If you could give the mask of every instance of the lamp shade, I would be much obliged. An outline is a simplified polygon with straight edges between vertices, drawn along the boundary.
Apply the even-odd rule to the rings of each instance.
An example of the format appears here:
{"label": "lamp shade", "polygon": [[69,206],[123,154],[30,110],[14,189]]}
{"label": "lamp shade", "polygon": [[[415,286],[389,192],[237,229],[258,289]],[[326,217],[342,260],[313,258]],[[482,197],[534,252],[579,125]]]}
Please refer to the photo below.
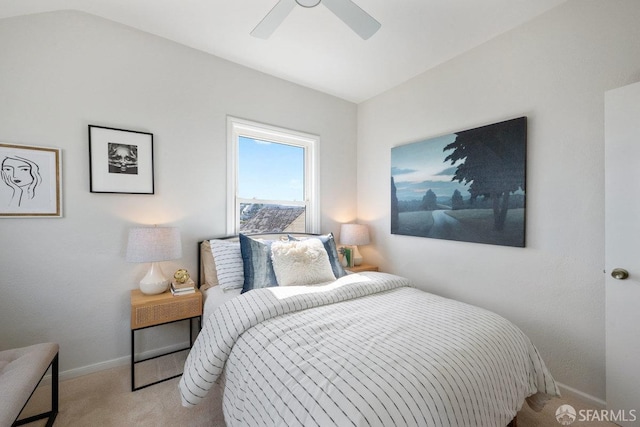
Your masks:
{"label": "lamp shade", "polygon": [[344,245],[366,245],[370,243],[370,238],[368,228],[366,225],[356,224],[342,224],[340,234],[340,243]]}
{"label": "lamp shade", "polygon": [[182,257],[182,252],[180,234],[179,229],[175,227],[136,227],[129,230],[126,258],[127,262],[158,262],[178,259]]}

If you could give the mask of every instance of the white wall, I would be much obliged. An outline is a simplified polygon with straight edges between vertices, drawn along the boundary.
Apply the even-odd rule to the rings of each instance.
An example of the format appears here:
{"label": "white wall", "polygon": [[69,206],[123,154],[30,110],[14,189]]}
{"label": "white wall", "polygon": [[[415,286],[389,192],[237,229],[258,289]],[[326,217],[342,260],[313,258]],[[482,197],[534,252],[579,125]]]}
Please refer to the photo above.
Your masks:
{"label": "white wall", "polygon": [[[102,363],[125,362],[129,352],[129,292],[145,272],[143,266],[126,263],[123,257],[127,227],[141,223],[176,224],[183,233],[184,260],[168,264],[168,272],[181,265],[196,272],[196,240],[225,233],[226,149],[225,119],[227,114],[321,135],[322,231],[336,231],[338,223],[354,219],[356,191],[347,184],[356,178],[353,165],[357,163],[358,217],[371,225],[375,246],[361,248],[366,261],[380,264],[383,269],[408,276],[423,288],[495,310],[521,326],[539,348],[558,380],[598,399],[604,399],[603,156],[603,91],[640,80],[640,25],[640,3],[635,0],[573,0],[547,14],[359,106],[279,80],[169,41],[82,13],[60,12],[0,20],[0,141],[63,148],[63,219],[0,219],[0,235],[5,243],[0,250],[0,349],[49,340],[60,342],[62,371],[79,373]],[[529,117],[527,249],[521,249],[389,235],[390,147],[522,115]],[[153,132],[155,144],[156,194],[152,196],[93,194],[89,192],[87,124]],[[177,326],[169,333],[146,334],[141,344],[147,347],[173,345],[185,330]]]}
{"label": "white wall", "polygon": [[[124,254],[128,226],[139,224],[165,224],[178,226],[182,233],[184,259],[166,266],[167,273],[183,266],[196,273],[196,240],[226,234],[226,114],[320,135],[322,231],[335,231],[338,223],[355,219],[356,212],[355,187],[342,184],[355,181],[357,108],[354,104],[280,80],[143,32],[79,12],[57,12],[0,20],[0,142],[63,148],[63,219],[0,219],[0,235],[5,243],[0,249],[0,350],[50,340],[61,344],[61,370],[70,375],[126,361],[129,354],[129,289],[135,289],[147,266],[125,263]],[[88,124],[151,132],[154,136],[156,195],[93,194],[89,192],[88,147]],[[162,332],[152,330],[140,337],[140,348],[165,347],[186,340],[186,325],[175,325]]]}
{"label": "white wall", "polygon": [[[520,27],[364,103],[358,108],[358,217],[371,225],[375,247],[361,248],[366,261],[380,264],[385,270],[411,277],[419,287],[497,311],[519,325],[538,347],[557,380],[594,398],[605,400],[604,264],[604,214],[603,103],[605,91],[640,80],[640,3],[636,0],[572,0]],[[394,146],[524,115],[528,117],[527,221],[525,249],[390,235],[390,150]]]}

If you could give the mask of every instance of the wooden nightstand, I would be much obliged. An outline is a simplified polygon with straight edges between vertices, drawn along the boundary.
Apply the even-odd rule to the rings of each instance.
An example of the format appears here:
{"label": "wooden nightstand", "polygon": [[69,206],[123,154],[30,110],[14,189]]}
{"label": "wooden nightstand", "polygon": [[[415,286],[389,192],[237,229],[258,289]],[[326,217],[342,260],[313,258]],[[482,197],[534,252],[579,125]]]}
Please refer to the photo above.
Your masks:
{"label": "wooden nightstand", "polygon": [[[142,362],[175,353],[189,349],[193,345],[192,324],[193,319],[198,319],[201,325],[202,309],[202,293],[198,290],[192,294],[175,296],[170,292],[154,295],[145,295],[139,290],[131,290],[131,387],[134,391],[180,376],[180,374],[138,387],[135,384],[135,365]],[[189,319],[189,347],[141,360],[135,360],[135,332],[139,330]]]}
{"label": "wooden nightstand", "polygon": [[359,272],[368,271],[379,271],[377,266],[372,265],[368,264],[362,264],[358,266],[350,267],[346,268],[347,271],[355,273]]}

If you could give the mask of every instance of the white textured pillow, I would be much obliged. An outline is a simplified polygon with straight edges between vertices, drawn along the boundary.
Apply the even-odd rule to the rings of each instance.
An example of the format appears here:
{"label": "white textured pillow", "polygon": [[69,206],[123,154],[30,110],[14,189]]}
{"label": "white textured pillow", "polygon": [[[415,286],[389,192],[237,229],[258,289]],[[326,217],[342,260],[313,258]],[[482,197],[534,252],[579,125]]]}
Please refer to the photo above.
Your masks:
{"label": "white textured pillow", "polygon": [[335,280],[335,276],[332,270],[328,255],[322,243],[319,239],[310,239],[302,241],[274,242],[271,246],[273,267],[279,286],[300,285],[310,285]]}
{"label": "white textured pillow", "polygon": [[214,259],[218,282],[219,286],[224,290],[242,288],[244,281],[244,275],[243,262],[239,242],[229,242],[222,240],[215,240],[210,240],[211,251]]}

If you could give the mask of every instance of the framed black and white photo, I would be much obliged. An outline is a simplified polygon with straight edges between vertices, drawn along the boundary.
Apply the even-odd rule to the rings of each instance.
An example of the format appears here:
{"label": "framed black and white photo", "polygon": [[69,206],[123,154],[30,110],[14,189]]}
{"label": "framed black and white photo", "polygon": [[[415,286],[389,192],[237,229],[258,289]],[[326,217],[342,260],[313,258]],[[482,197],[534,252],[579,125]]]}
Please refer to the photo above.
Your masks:
{"label": "framed black and white photo", "polygon": [[154,194],[153,136],[151,133],[89,125],[90,184],[90,191],[96,193]]}
{"label": "framed black and white photo", "polygon": [[2,183],[0,183],[0,217],[62,217],[61,196],[61,149],[0,143],[0,158]]}

